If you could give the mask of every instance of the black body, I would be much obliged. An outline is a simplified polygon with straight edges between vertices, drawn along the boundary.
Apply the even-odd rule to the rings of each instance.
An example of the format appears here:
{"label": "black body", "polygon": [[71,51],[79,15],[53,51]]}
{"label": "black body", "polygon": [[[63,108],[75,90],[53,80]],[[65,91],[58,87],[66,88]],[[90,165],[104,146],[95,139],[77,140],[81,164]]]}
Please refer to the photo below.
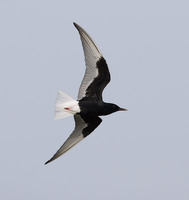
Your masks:
{"label": "black body", "polygon": [[81,100],[80,99],[79,104],[81,111],[82,117],[83,115],[100,116],[107,115],[120,110],[120,106],[119,108],[117,105],[110,103],[106,103],[102,101],[89,101]]}

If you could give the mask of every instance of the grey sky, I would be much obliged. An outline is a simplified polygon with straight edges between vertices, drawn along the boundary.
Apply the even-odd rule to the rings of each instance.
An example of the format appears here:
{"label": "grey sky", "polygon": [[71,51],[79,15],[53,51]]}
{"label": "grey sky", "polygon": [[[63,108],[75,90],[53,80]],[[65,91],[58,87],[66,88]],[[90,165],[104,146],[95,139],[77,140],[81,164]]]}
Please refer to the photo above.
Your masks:
{"label": "grey sky", "polygon": [[[27,1],[22,0],[10,1],[0,0],[0,7],[0,96],[1,100],[0,111],[1,126],[0,145],[1,168],[0,177],[0,199],[7,200],[18,199],[22,200],[44,199],[48,200],[57,199],[87,199],[152,200],[189,200],[189,127],[188,123],[189,113],[189,21],[189,1],[171,1],[166,0],[152,1],[113,1],[52,1],[39,0]],[[54,119],[54,108],[57,91],[60,89],[75,98],[85,70],[83,53],[79,35],[72,24],[73,20],[89,32],[101,51],[108,63],[112,79],[104,92],[104,101],[113,102],[123,107],[128,108],[128,112],[119,112],[103,118],[103,123],[88,137],[67,153],[55,161],[45,166],[44,164],[55,152],[70,134],[74,127],[74,122],[72,117],[56,121]]]}

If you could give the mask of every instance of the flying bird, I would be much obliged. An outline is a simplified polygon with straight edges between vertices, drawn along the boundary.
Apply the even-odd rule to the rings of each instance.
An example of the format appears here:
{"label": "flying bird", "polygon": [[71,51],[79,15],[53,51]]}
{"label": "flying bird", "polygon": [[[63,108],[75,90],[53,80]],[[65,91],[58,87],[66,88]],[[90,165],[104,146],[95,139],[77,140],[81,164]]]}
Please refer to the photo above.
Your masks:
{"label": "flying bird", "polygon": [[77,24],[73,23],[80,35],[81,40],[83,48],[85,58],[85,62],[86,68],[84,77],[80,86],[78,96],[78,100],[74,100],[73,98],[66,94],[61,91],[58,91],[56,104],[55,115],[55,119],[59,119],[74,115],[75,125],[75,129],[68,138],[50,160],[45,163],[46,164],[54,160],[66,152],[79,142],[85,138],[99,126],[102,120],[99,116],[108,115],[117,111],[125,111],[128,109],[121,108],[115,104],[111,103],[106,103],[103,101],[102,94],[103,90],[110,81],[110,75],[108,67],[106,61],[98,48],[92,39],[86,31]]}

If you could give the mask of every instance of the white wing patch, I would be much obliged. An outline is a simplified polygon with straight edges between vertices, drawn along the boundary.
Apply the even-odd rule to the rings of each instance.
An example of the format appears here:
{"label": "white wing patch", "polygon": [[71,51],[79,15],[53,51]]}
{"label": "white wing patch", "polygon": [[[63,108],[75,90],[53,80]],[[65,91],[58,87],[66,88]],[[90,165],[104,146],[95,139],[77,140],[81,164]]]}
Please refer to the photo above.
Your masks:
{"label": "white wing patch", "polygon": [[94,78],[98,76],[98,69],[96,68],[96,64],[97,62],[102,56],[98,48],[92,39],[86,31],[78,25],[74,23],[75,27],[78,29],[81,39],[84,52],[86,67],[86,69],[85,74],[80,87],[78,96],[78,100],[81,100],[84,96],[85,98],[86,90],[90,84],[91,84],[94,79]]}

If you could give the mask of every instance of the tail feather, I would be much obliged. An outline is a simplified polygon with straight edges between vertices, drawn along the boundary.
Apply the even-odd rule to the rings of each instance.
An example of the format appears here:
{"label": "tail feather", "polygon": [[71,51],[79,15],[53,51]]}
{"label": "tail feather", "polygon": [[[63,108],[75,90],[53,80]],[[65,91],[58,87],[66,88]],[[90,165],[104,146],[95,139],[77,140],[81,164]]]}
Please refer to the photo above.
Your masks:
{"label": "tail feather", "polygon": [[59,119],[64,118],[69,116],[73,116],[71,115],[76,114],[71,111],[72,110],[64,109],[71,106],[72,106],[78,102],[71,97],[63,92],[59,90],[57,96],[56,104],[55,109],[55,119]]}

